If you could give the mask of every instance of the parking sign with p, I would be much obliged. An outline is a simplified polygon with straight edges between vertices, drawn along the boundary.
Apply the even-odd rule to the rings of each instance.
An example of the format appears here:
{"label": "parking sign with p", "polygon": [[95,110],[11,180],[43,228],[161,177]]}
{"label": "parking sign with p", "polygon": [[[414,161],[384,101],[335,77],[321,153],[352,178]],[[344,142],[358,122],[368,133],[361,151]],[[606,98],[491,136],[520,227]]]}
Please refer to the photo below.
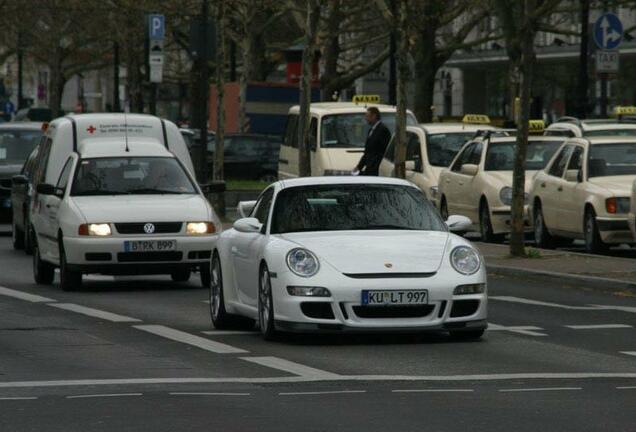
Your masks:
{"label": "parking sign with p", "polygon": [[148,28],[149,34],[149,40],[163,40],[165,37],[165,19],[164,15],[155,14],[151,14],[149,17],[149,24]]}

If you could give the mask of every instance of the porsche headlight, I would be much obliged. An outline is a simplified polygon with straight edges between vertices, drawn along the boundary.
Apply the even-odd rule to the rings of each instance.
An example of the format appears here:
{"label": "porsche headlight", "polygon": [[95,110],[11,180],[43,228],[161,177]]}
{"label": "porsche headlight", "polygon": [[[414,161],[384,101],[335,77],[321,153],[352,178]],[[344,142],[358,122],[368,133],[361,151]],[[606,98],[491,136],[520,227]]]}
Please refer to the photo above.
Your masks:
{"label": "porsche headlight", "polygon": [[295,248],[288,252],[286,261],[290,270],[297,275],[303,277],[310,277],[315,275],[318,271],[320,266],[317,258],[313,253],[306,249],[302,248]]}
{"label": "porsche headlight", "polygon": [[458,246],[451,251],[450,258],[451,264],[456,271],[465,275],[470,275],[475,273],[480,269],[481,261],[479,254],[473,248],[466,246]]}

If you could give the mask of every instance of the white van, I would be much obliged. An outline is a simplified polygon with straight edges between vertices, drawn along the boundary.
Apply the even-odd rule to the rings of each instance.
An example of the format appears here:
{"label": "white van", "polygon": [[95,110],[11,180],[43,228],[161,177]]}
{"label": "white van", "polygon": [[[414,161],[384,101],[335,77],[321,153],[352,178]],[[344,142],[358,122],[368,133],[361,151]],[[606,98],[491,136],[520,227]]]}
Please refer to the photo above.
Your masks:
{"label": "white van", "polygon": [[51,122],[41,145],[34,181],[36,188],[30,210],[34,240],[34,279],[39,284],[52,284],[54,277],[54,268],[60,267],[60,285],[65,291],[80,288],[83,273],[122,275],[168,274],[177,282],[188,281],[192,270],[199,270],[203,285],[209,285],[211,252],[222,225],[194,179],[192,162],[185,143],[175,124],[153,116],[122,114],[85,114],[59,118]]}
{"label": "white van", "polygon": [[[373,106],[377,107],[381,114],[381,120],[393,133],[395,128],[396,107],[387,105],[346,102],[330,102],[326,103],[312,103],[310,107],[311,176],[336,175],[350,175],[362,156],[369,127],[365,119],[364,115],[368,107]],[[294,178],[299,176],[298,128],[299,106],[292,106],[289,111],[284,139],[280,149],[279,164],[278,170],[280,179]],[[407,115],[407,125],[417,125],[416,117],[409,111]]]}

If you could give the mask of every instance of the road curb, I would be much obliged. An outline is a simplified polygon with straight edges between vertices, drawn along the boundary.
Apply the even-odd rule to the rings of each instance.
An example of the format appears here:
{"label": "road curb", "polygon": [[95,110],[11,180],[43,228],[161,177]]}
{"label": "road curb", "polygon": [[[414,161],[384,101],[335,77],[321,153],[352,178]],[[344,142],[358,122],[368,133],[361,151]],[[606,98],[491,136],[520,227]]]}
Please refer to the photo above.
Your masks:
{"label": "road curb", "polygon": [[617,289],[628,290],[636,295],[636,283],[615,279],[584,275],[579,275],[539,270],[533,270],[515,267],[498,265],[491,265],[487,264],[486,267],[489,273],[494,273],[506,276],[514,276],[512,277],[526,276],[543,279],[549,279],[550,281],[567,282],[575,283],[579,286],[583,286],[604,291],[613,291]]}

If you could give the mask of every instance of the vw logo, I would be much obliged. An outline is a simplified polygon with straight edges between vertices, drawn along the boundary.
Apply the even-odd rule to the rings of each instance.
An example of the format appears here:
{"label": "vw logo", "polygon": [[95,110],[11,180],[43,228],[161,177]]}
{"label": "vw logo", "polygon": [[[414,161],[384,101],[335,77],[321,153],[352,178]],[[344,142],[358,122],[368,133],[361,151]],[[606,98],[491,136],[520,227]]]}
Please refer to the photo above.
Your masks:
{"label": "vw logo", "polygon": [[151,223],[146,223],[143,228],[145,233],[147,234],[151,234],[155,232],[155,225]]}

